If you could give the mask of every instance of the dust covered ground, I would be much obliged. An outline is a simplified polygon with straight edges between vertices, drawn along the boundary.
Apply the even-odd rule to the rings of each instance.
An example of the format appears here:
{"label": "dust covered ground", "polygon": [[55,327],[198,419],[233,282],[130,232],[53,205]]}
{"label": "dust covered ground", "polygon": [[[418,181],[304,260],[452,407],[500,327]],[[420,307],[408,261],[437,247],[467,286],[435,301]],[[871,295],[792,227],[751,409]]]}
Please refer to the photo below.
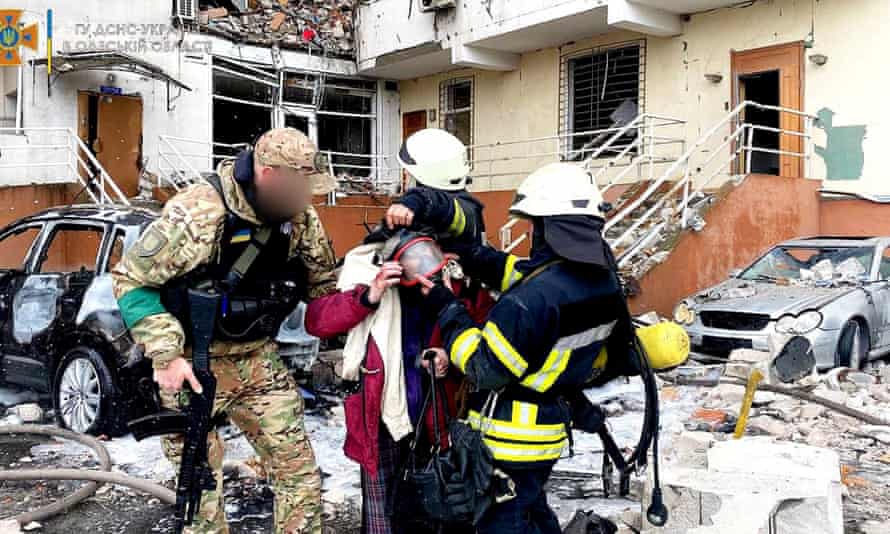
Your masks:
{"label": "dust covered ground", "polygon": [[[813,410],[777,397],[757,401],[748,428],[748,435],[771,435],[777,439],[828,447],[839,452],[843,471],[845,530],[848,534],[872,534],[890,523],[890,433],[865,432],[854,420],[823,410]],[[601,477],[602,447],[597,437],[576,431],[573,457],[560,460],[548,486],[549,501],[564,525],[578,511],[593,511],[618,523],[622,534],[639,532],[643,479],[633,478],[629,498],[603,498]],[[323,407],[307,412],[306,427],[323,473],[326,532],[352,534],[360,531],[360,487],[358,466],[344,457],[342,450],[345,428],[342,405],[336,397],[327,397]],[[66,513],[33,526],[35,532],[67,534],[71,532],[110,533],[171,532],[171,509],[156,499],[122,487],[104,485],[98,494]],[[673,445],[681,432],[708,430],[727,440],[737,417],[739,391],[719,388],[661,385],[661,456],[666,458],[674,454]],[[226,439],[226,509],[231,533],[272,532],[272,493],[253,459],[253,450],[236,429],[228,428],[222,433]],[[0,437],[0,469],[71,467],[94,468],[98,464],[83,446],[67,442],[28,436]],[[604,406],[609,416],[609,425],[619,445],[630,447],[637,441],[643,417],[643,394],[639,380],[616,381],[587,395]],[[161,454],[158,437],[139,442],[128,436],[106,442],[116,470],[173,487],[174,468]],[[73,482],[0,483],[0,521],[70,494],[82,483]],[[835,390],[834,398],[848,405],[890,412],[890,371],[876,369],[866,387],[854,385],[853,375],[836,377],[823,388]],[[0,401],[29,402],[34,400],[28,392],[0,390]],[[719,424],[708,417],[716,411],[727,417]],[[7,408],[0,405],[0,425]]]}

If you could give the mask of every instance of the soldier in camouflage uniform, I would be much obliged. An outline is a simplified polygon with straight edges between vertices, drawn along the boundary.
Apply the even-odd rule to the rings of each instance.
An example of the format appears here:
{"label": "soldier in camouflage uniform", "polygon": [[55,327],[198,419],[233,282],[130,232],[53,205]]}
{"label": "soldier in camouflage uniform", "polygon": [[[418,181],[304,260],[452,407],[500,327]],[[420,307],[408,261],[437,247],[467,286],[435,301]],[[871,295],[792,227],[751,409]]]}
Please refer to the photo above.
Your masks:
{"label": "soldier in camouflage uniform", "polygon": [[[259,139],[251,154],[221,164],[218,170],[220,192],[207,181],[189,186],[167,202],[160,218],[151,225],[113,270],[114,290],[124,318],[136,343],[143,344],[146,356],[152,360],[155,379],[160,384],[163,407],[180,409],[189,396],[180,390],[184,381],[200,393],[200,386],[192,372],[183,326],[164,306],[162,299],[164,285],[220,259],[229,243],[221,242],[227,214],[231,213],[258,226],[281,223],[281,232],[290,232],[289,258],[299,257],[305,266],[308,298],[316,298],[335,291],[334,255],[316,211],[310,205],[311,195],[329,192],[336,185],[333,178],[321,172],[315,146],[305,135],[292,128],[272,129]],[[266,338],[235,342],[215,340],[211,347],[211,368],[218,381],[213,415],[223,411],[243,432],[263,460],[276,496],[274,517],[277,533],[321,532],[321,480],[315,458],[303,426],[303,400],[279,355],[275,343]],[[215,431],[209,435],[209,462],[216,475],[217,489],[203,492],[199,516],[187,532],[227,533],[222,490],[223,442]],[[164,453],[177,465],[182,446],[182,436],[163,438]],[[232,235],[231,244],[241,238]]]}

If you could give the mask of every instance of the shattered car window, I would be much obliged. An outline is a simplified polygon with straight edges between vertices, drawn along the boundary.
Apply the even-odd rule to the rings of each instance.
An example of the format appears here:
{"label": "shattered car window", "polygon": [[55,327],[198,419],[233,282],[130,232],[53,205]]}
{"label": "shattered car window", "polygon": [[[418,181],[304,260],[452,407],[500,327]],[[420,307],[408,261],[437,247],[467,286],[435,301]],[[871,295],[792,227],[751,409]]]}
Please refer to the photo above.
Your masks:
{"label": "shattered car window", "polygon": [[40,228],[33,226],[23,228],[0,239],[0,270],[10,270],[8,269],[20,270],[24,268],[24,263],[35,239],[39,235]]}
{"label": "shattered car window", "polygon": [[107,265],[107,270],[111,270],[118,264],[122,257],[124,252],[129,246],[132,243],[125,243],[125,234],[119,230],[115,235],[109,255]]}
{"label": "shattered car window", "polygon": [[38,269],[39,273],[77,272],[81,270],[94,271],[104,231],[100,228],[89,227],[63,226],[55,228],[50,242],[45,250]]}
{"label": "shattered car window", "polygon": [[740,279],[762,281],[789,280],[825,280],[837,277],[855,278],[864,276],[870,271],[875,252],[873,247],[846,247],[824,248],[779,246],[773,249],[741,274]]}

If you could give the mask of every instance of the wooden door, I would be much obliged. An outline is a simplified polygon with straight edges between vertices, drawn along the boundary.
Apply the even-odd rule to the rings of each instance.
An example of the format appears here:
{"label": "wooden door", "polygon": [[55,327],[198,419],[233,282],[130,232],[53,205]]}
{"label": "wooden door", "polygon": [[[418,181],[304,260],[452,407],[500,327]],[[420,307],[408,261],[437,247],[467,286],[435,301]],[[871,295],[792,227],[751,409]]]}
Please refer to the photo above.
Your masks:
{"label": "wooden door", "polygon": [[138,195],[141,163],[142,127],[142,101],[141,97],[110,95],[100,95],[98,105],[97,139],[95,149],[96,157],[127,197]]}
{"label": "wooden door", "polygon": [[[420,111],[415,111],[403,113],[403,127],[402,138],[403,142],[414,133],[427,127],[427,110],[418,110]],[[407,175],[404,171],[402,174],[402,180],[403,190],[407,187],[408,179]]]}
{"label": "wooden door", "polygon": [[[751,50],[732,52],[733,108],[741,101],[739,76],[774,71],[779,71],[779,107],[802,111],[804,96],[803,67],[803,42],[796,42]],[[793,177],[803,177],[803,158],[783,154],[779,156],[780,176]],[[784,152],[802,153],[803,149],[802,137],[782,133],[779,142],[779,149]],[[801,116],[788,113],[779,113],[780,130],[803,132]]]}

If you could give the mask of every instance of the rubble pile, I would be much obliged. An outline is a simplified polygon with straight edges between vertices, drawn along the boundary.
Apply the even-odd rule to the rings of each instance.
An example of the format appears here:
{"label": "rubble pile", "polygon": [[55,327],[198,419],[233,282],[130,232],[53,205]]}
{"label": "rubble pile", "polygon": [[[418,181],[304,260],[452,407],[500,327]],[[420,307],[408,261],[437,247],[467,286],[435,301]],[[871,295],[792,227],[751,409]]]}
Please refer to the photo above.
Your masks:
{"label": "rubble pile", "polygon": [[[745,349],[734,351],[725,366],[693,366],[677,370],[677,383],[713,381],[717,386],[697,389],[698,407],[676,433],[667,455],[662,480],[672,517],[673,532],[758,532],[766,520],[777,526],[768,532],[878,532],[890,524],[890,365],[864,371],[840,368],[821,375],[812,370],[791,383],[778,384],[774,364],[778,348],[771,353]],[[763,373],[769,391],[755,390],[742,439],[733,439],[739,418],[744,416],[745,384],[756,370]],[[757,518],[752,524],[741,520],[733,511],[734,503],[747,503],[746,519]],[[776,392],[780,389],[819,401],[805,400]]]}
{"label": "rubble pile", "polygon": [[[667,260],[685,230],[702,231],[706,225],[704,215],[715,205],[727,196],[740,183],[731,181],[712,194],[702,195],[691,201],[686,210],[686,228],[682,224],[682,213],[680,206],[682,195],[675,194],[675,198],[668,199],[662,206],[660,211],[645,221],[631,233],[630,238],[625,240],[615,248],[616,255],[620,257],[623,253],[638,245],[643,247],[623,266],[621,274],[628,288],[637,287],[640,279],[653,268]],[[621,236],[648,211],[659,202],[668,191],[675,186],[675,182],[665,182],[658,190],[607,232],[605,238],[611,242]],[[616,209],[612,211],[613,216],[621,211],[625,205],[635,200],[651,183],[643,181],[637,184],[626,191],[616,202]]]}
{"label": "rubble pile", "polygon": [[203,29],[235,41],[267,46],[277,45],[286,48],[323,52],[329,55],[350,58],[354,57],[354,14],[356,0],[250,0],[247,10],[238,12],[222,7],[203,8],[198,14],[198,25]]}

